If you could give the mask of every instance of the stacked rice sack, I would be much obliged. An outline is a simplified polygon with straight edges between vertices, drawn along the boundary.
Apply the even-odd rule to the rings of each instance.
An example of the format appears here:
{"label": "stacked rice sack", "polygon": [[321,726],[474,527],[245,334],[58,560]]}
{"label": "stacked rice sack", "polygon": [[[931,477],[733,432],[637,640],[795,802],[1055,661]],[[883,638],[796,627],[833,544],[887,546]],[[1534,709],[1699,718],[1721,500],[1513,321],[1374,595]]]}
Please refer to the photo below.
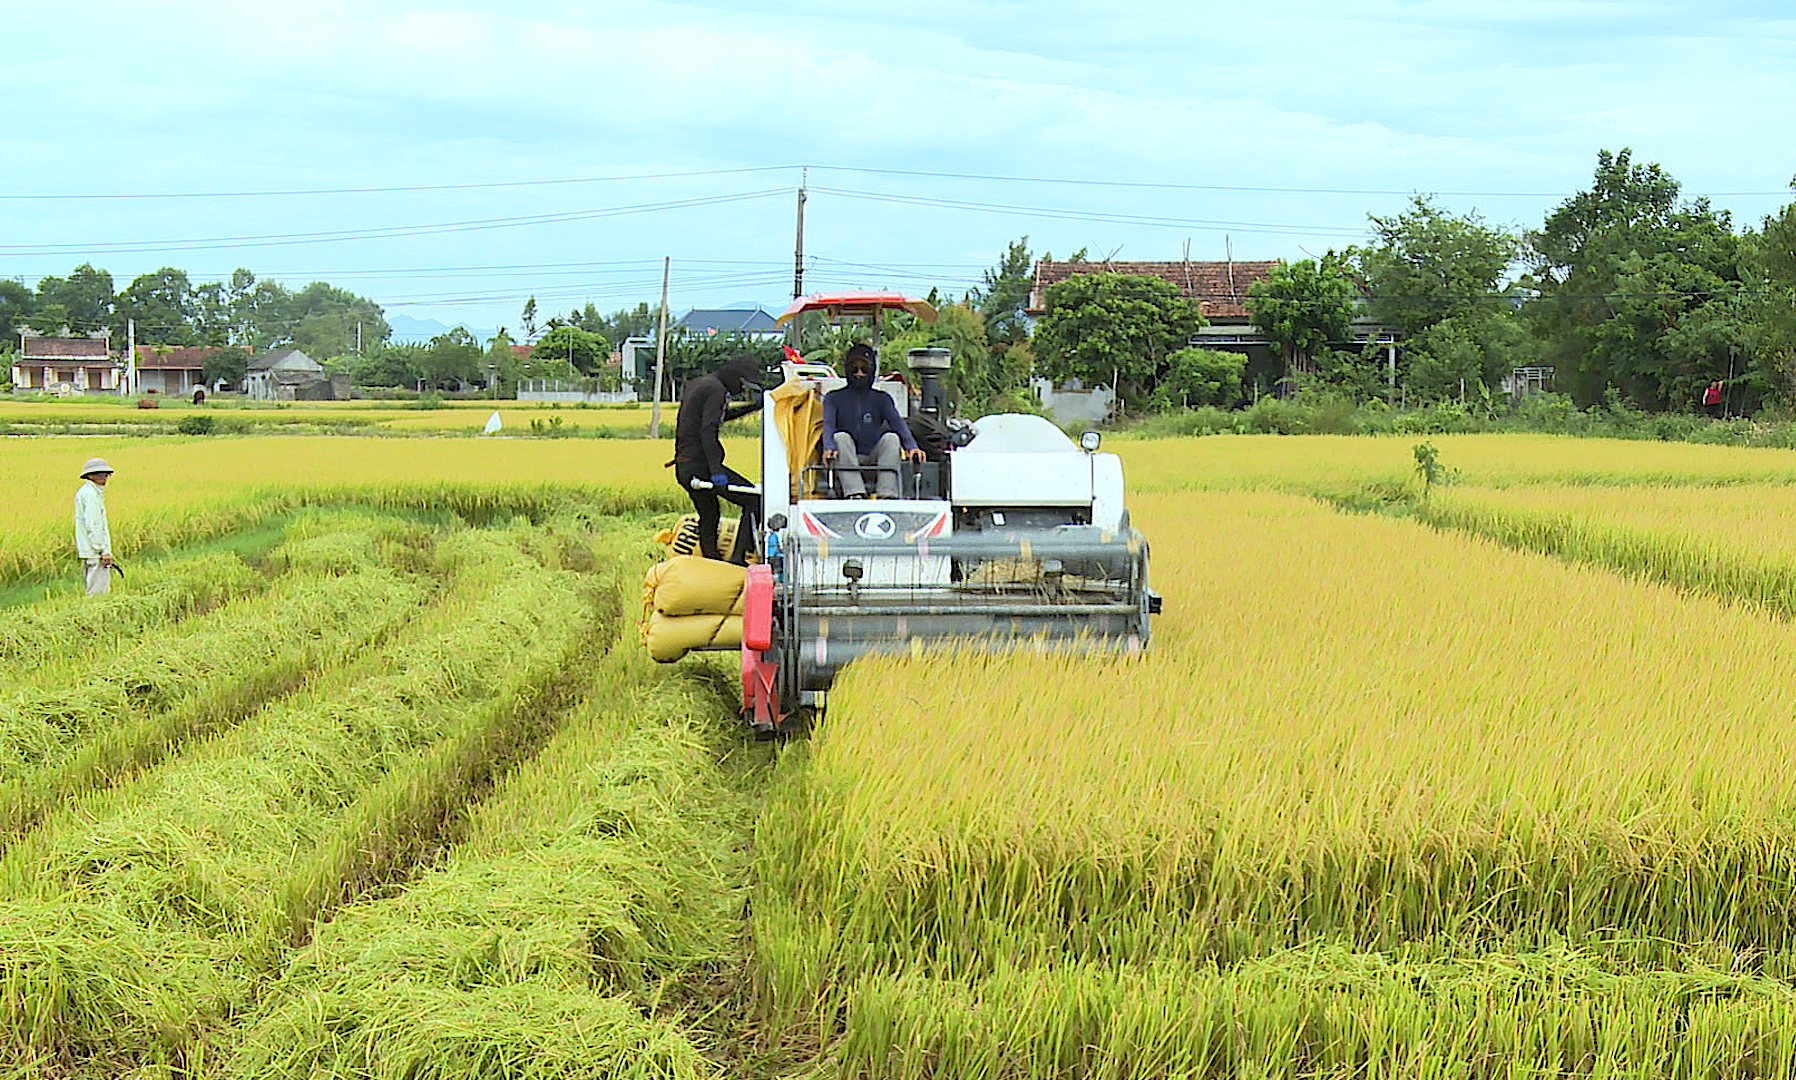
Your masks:
{"label": "stacked rice sack", "polygon": [[644,577],[643,596],[645,615],[641,635],[652,659],[662,663],[676,661],[694,649],[710,647],[739,648],[742,635],[742,595],[747,571],[742,566],[692,555],[678,555],[650,567]]}
{"label": "stacked rice sack", "polygon": [[[700,552],[697,514],[687,514],[680,518],[674,527],[661,530],[655,537],[656,541],[668,547],[673,555],[696,555]],[[725,518],[719,521],[717,530],[720,553],[728,554],[734,547],[738,523],[737,519]],[[750,561],[757,561],[757,553],[751,550],[749,554]]]}

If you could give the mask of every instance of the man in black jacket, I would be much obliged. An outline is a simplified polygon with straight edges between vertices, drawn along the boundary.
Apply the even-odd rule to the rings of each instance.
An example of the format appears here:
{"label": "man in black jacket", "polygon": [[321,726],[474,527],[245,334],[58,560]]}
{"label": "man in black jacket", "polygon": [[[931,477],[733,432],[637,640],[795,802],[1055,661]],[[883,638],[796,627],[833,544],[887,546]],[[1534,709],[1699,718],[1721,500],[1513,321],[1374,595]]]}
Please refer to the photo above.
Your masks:
{"label": "man in black jacket", "polygon": [[[744,565],[760,514],[760,495],[728,490],[732,487],[753,487],[753,483],[724,465],[725,452],[718,432],[722,423],[750,414],[762,407],[759,392],[760,365],[753,355],[743,351],[712,373],[690,380],[683,390],[675,426],[675,455],[672,461],[680,487],[687,492],[697,513],[700,550],[704,558],[721,559],[717,536],[721,497],[742,508],[730,561]],[[731,407],[727,402],[747,385],[757,391],[753,403]]]}

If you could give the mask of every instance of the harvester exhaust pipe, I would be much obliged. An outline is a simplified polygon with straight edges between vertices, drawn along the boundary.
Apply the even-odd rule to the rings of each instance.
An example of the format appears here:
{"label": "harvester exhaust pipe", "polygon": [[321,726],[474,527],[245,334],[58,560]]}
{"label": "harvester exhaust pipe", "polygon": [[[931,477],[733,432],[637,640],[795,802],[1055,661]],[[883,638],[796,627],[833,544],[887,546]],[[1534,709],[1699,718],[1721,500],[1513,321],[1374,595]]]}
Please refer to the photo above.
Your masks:
{"label": "harvester exhaust pipe", "polygon": [[941,378],[951,365],[951,353],[946,347],[913,348],[907,352],[908,367],[918,376],[920,384],[918,403],[914,414],[941,424],[947,416],[946,392]]}

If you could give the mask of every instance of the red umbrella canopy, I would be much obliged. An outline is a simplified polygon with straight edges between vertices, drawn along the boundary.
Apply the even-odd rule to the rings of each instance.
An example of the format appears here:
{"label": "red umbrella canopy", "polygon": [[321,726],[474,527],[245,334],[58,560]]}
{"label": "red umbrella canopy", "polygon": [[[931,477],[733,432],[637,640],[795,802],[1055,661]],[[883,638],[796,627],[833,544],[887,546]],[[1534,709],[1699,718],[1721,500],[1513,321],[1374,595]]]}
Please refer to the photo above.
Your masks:
{"label": "red umbrella canopy", "polygon": [[827,312],[832,319],[847,317],[875,317],[883,310],[889,309],[906,311],[932,324],[938,319],[937,310],[925,300],[896,293],[881,292],[850,291],[846,292],[820,292],[797,297],[775,320],[779,325],[804,312],[819,311]]}

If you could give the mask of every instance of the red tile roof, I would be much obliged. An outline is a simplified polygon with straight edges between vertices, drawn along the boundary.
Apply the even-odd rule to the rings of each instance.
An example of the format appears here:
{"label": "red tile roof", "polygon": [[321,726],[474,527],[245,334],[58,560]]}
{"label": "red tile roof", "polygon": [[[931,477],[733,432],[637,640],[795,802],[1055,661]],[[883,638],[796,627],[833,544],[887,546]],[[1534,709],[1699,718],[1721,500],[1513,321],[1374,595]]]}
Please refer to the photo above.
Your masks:
{"label": "red tile roof", "polygon": [[1030,309],[1040,312],[1045,306],[1044,295],[1047,288],[1076,275],[1108,272],[1159,277],[1178,286],[1184,295],[1199,302],[1203,315],[1213,322],[1247,322],[1249,317],[1245,306],[1249,285],[1265,280],[1278,261],[1069,262],[1052,262],[1044,260],[1036,263]]}
{"label": "red tile roof", "polygon": [[159,351],[159,346],[140,344],[135,347],[135,364],[140,369],[163,370],[201,370],[209,358],[220,349],[216,346],[183,346],[167,347]]}
{"label": "red tile roof", "polygon": [[105,360],[110,359],[108,342],[101,338],[77,338],[26,336],[22,342],[22,357],[26,359],[90,359]]}

